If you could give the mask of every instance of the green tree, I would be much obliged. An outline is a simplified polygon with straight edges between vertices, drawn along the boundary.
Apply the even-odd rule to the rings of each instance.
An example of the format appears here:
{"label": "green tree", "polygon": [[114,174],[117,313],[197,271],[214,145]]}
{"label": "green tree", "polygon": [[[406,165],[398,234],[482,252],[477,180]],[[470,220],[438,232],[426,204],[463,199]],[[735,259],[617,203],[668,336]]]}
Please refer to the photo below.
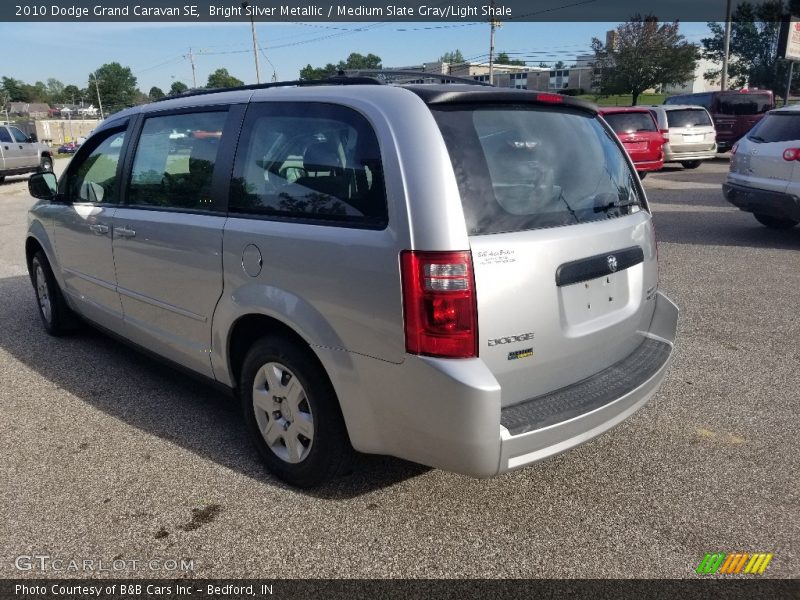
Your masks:
{"label": "green tree", "polygon": [[559,70],[566,68],[566,66],[564,62],[560,60],[556,62],[553,68]]}
{"label": "green tree", "polygon": [[[730,87],[742,87],[751,86],[770,90],[783,96],[788,76],[788,62],[776,58],[781,15],[787,10],[780,0],[754,4],[746,3],[738,4],[732,15],[730,50],[730,57],[728,68]],[[721,64],[724,52],[724,24],[709,22],[708,26],[711,33],[710,37],[702,39],[703,57]],[[710,81],[719,81],[721,77],[721,68],[705,72],[704,77]],[[800,1],[796,0],[787,8],[794,14],[800,13]],[[800,69],[794,68],[793,86],[800,83]]]}
{"label": "green tree", "polygon": [[60,81],[54,78],[48,78],[46,82],[46,89],[49,103],[57,103],[64,102],[63,94],[64,94],[65,85]]}
{"label": "green tree", "polygon": [[165,93],[158,87],[154,86],[149,90],[148,97],[150,101],[152,101],[160,99],[165,97]]}
{"label": "green tree", "polygon": [[313,67],[309,64],[300,71],[300,79],[305,80],[310,80],[321,79],[336,75],[338,71],[353,70],[378,69],[382,67],[381,58],[371,53],[365,56],[358,53],[351,53],[346,60],[342,60],[337,64],[328,63],[323,67]]}
{"label": "green tree", "polygon": [[517,59],[511,59],[507,52],[499,52],[494,61],[497,64],[501,64],[519,66],[525,66],[525,61]]}
{"label": "green tree", "polygon": [[454,64],[461,64],[465,62],[464,57],[460,49],[456,49],[453,51],[446,52],[441,56],[439,58],[439,62]]}
{"label": "green tree", "polygon": [[180,81],[176,81],[171,84],[169,95],[173,96],[181,94],[185,92],[189,89],[187,85]]}
{"label": "green tree", "polygon": [[231,75],[226,68],[220,68],[209,75],[206,88],[222,88],[235,87],[243,85],[243,81]]}
{"label": "green tree", "polygon": [[136,78],[128,67],[124,67],[115,61],[103,65],[89,75],[88,83],[92,99],[97,95],[95,86],[99,87],[99,92],[104,108],[109,114],[130,106],[135,105],[138,98],[137,93]]}
{"label": "green tree", "polygon": [[44,82],[38,81],[31,85],[26,86],[30,100],[30,102],[36,102],[47,103],[49,98],[47,87]]}
{"label": "green tree", "polygon": [[75,104],[79,103],[83,96],[83,92],[76,86],[71,84],[65,86],[62,91],[60,103],[64,103]]}
{"label": "green tree", "polygon": [[611,47],[594,37],[591,44],[595,54],[594,72],[602,95],[631,93],[632,105],[636,105],[640,95],[644,90],[664,84],[679,84],[693,78],[699,54],[698,48],[687,42],[679,32],[678,22],[660,24],[655,16],[644,16],[636,15],[616,28],[616,41]]}
{"label": "green tree", "polygon": [[29,87],[23,81],[8,77],[2,77],[0,80],[0,86],[5,91],[8,98],[8,102],[31,102]]}

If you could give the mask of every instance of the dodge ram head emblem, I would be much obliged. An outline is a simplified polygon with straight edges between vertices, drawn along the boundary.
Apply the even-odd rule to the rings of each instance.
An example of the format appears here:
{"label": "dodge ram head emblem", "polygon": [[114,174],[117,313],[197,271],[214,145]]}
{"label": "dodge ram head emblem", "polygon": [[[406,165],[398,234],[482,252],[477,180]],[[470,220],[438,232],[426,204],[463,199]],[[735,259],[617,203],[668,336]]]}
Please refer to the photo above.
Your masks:
{"label": "dodge ram head emblem", "polygon": [[607,257],[607,263],[609,270],[613,273],[617,271],[618,267],[618,262],[616,256],[612,255],[611,255]]}

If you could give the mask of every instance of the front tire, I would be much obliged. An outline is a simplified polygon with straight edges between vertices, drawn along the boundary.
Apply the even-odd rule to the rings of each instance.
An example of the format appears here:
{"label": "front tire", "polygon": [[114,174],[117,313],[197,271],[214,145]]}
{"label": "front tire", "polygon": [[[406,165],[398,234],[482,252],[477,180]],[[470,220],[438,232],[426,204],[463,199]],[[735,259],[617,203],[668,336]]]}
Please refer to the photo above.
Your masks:
{"label": "front tire", "polygon": [[61,336],[71,332],[75,329],[76,319],[75,315],[66,303],[56,281],[51,268],[44,254],[40,249],[32,258],[30,272],[36,298],[38,311],[47,332],[54,336]]}
{"label": "front tire", "polygon": [[681,162],[682,165],[684,169],[694,169],[698,168],[701,164],[701,161],[697,160],[694,160],[690,161],[685,161]]}
{"label": "front tire", "polygon": [[51,157],[47,156],[43,156],[40,161],[40,165],[39,170],[40,173],[53,172],[53,161]]}
{"label": "front tire", "polygon": [[790,219],[775,217],[767,215],[755,213],[754,216],[758,222],[767,227],[774,229],[790,229],[797,225],[798,221]]}
{"label": "front tire", "polygon": [[352,455],[352,450],[334,390],[323,368],[310,350],[285,336],[269,335],[256,342],[246,356],[242,370],[241,385],[242,410],[246,426],[253,442],[267,468],[276,476],[291,485],[306,488],[317,486],[334,478]]}

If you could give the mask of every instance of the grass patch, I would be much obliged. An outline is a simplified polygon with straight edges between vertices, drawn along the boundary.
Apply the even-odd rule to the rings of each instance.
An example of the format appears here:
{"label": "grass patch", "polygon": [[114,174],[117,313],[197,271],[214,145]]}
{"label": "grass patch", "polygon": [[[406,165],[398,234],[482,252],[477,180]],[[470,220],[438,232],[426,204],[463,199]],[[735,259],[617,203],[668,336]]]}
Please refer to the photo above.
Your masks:
{"label": "grass patch", "polygon": [[[595,103],[601,106],[631,106],[632,95],[628,94],[624,94],[608,96],[600,96],[588,94],[579,96],[578,97]],[[637,104],[641,105],[658,104],[663,104],[664,100],[667,96],[666,94],[643,94],[639,96]]]}

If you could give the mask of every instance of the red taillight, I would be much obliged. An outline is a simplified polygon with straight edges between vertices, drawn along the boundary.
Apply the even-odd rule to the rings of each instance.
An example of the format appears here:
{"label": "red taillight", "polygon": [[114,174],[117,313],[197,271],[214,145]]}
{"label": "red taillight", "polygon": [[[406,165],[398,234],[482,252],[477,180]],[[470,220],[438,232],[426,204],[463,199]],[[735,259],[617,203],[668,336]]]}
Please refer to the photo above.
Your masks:
{"label": "red taillight", "polygon": [[793,161],[800,160],[800,148],[786,148],[783,153],[783,159],[786,161]]}
{"label": "red taillight", "polygon": [[736,142],[731,149],[731,154],[732,156],[736,154],[737,150],[738,150],[739,142]]}
{"label": "red taillight", "polygon": [[669,141],[669,130],[667,129],[661,129],[660,132],[662,136],[665,143]]}
{"label": "red taillight", "polygon": [[401,258],[402,287],[405,322],[406,349],[408,353],[449,358],[468,358],[477,356],[477,311],[471,253],[467,251],[451,252],[432,252],[402,251]]}
{"label": "red taillight", "polygon": [[552,103],[563,103],[564,99],[562,95],[557,94],[545,93],[537,94],[537,100],[541,102]]}

